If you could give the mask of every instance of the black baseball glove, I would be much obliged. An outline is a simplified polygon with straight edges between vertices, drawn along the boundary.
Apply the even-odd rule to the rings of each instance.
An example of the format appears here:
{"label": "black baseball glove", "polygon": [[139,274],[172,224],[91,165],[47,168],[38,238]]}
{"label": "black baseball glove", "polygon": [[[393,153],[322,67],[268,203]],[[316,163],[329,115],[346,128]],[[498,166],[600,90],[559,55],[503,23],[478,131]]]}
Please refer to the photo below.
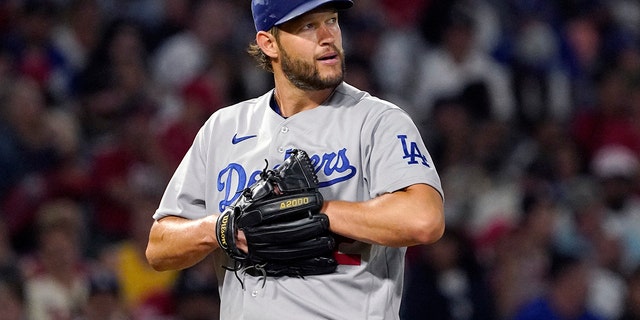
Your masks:
{"label": "black baseball glove", "polygon": [[[239,198],[218,217],[216,228],[216,236],[221,248],[237,263],[233,270],[242,270],[250,274],[278,277],[286,275],[299,277],[330,273],[335,271],[337,263],[333,256],[335,241],[329,230],[329,221],[327,216],[320,212],[323,202],[322,196],[318,190],[318,180],[307,153],[301,150],[292,150],[290,156],[280,166],[273,170],[263,170],[258,181],[243,191]],[[243,230],[248,246],[247,254],[236,247],[236,237],[238,230]]]}

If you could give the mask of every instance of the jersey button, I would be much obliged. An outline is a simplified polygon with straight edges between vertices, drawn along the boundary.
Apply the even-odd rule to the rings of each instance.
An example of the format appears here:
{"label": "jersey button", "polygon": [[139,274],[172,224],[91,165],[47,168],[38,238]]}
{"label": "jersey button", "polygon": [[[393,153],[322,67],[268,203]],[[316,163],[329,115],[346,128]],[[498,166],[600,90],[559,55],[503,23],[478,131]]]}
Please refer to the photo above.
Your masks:
{"label": "jersey button", "polygon": [[278,150],[279,153],[282,153],[286,150],[282,147],[279,147]]}
{"label": "jersey button", "polygon": [[287,133],[289,130],[289,128],[285,126],[281,128],[281,133]]}

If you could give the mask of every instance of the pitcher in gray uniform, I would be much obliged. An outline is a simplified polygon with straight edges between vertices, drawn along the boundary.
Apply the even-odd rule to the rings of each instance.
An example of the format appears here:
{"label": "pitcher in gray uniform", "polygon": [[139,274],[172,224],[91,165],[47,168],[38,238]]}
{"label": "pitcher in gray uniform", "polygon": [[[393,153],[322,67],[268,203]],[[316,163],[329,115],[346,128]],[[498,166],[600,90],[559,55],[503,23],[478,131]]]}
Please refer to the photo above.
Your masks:
{"label": "pitcher in gray uniform", "polygon": [[[172,178],[154,215],[146,253],[149,263],[157,270],[181,269],[190,267],[211,254],[216,261],[221,301],[221,319],[285,320],[342,319],[348,320],[399,319],[406,246],[436,242],[444,232],[443,194],[436,168],[414,123],[400,107],[375,97],[344,82],[345,62],[338,16],[340,11],[353,6],[352,0],[252,0],[252,11],[257,32],[249,51],[264,69],[273,73],[276,87],[259,97],[217,110],[203,126]],[[219,246],[214,233],[217,216],[236,199],[241,192],[256,181],[267,164],[281,164],[291,149],[302,149],[308,153],[319,179],[320,190],[325,200],[321,211],[329,217],[331,231],[340,239],[334,254],[339,264],[335,273],[302,277],[260,277],[240,272],[236,274],[223,268],[231,263]],[[238,240],[246,251],[246,242],[239,231]]]}

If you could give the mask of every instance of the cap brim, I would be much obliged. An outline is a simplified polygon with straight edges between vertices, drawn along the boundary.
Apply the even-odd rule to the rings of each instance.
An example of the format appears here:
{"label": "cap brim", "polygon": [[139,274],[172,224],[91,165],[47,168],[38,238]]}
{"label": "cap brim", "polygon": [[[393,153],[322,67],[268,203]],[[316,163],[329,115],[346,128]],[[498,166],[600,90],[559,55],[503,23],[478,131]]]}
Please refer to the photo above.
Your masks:
{"label": "cap brim", "polygon": [[350,0],[319,0],[313,1],[306,2],[301,5],[293,10],[288,14],[279,20],[274,24],[276,26],[287,22],[310,11],[315,9],[323,5],[331,3],[341,10],[343,9],[347,9],[353,6],[353,2]]}

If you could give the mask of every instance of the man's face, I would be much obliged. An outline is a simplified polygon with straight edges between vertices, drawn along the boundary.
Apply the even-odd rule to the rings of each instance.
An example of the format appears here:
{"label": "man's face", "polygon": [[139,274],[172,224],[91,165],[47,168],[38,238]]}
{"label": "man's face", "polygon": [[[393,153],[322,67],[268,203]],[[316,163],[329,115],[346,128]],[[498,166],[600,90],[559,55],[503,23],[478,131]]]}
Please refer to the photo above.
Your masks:
{"label": "man's face", "polygon": [[341,36],[337,14],[334,10],[316,10],[283,25],[277,39],[280,50],[279,58],[282,71],[289,81],[297,87],[304,90],[321,90],[335,87],[343,81],[345,67]]}

